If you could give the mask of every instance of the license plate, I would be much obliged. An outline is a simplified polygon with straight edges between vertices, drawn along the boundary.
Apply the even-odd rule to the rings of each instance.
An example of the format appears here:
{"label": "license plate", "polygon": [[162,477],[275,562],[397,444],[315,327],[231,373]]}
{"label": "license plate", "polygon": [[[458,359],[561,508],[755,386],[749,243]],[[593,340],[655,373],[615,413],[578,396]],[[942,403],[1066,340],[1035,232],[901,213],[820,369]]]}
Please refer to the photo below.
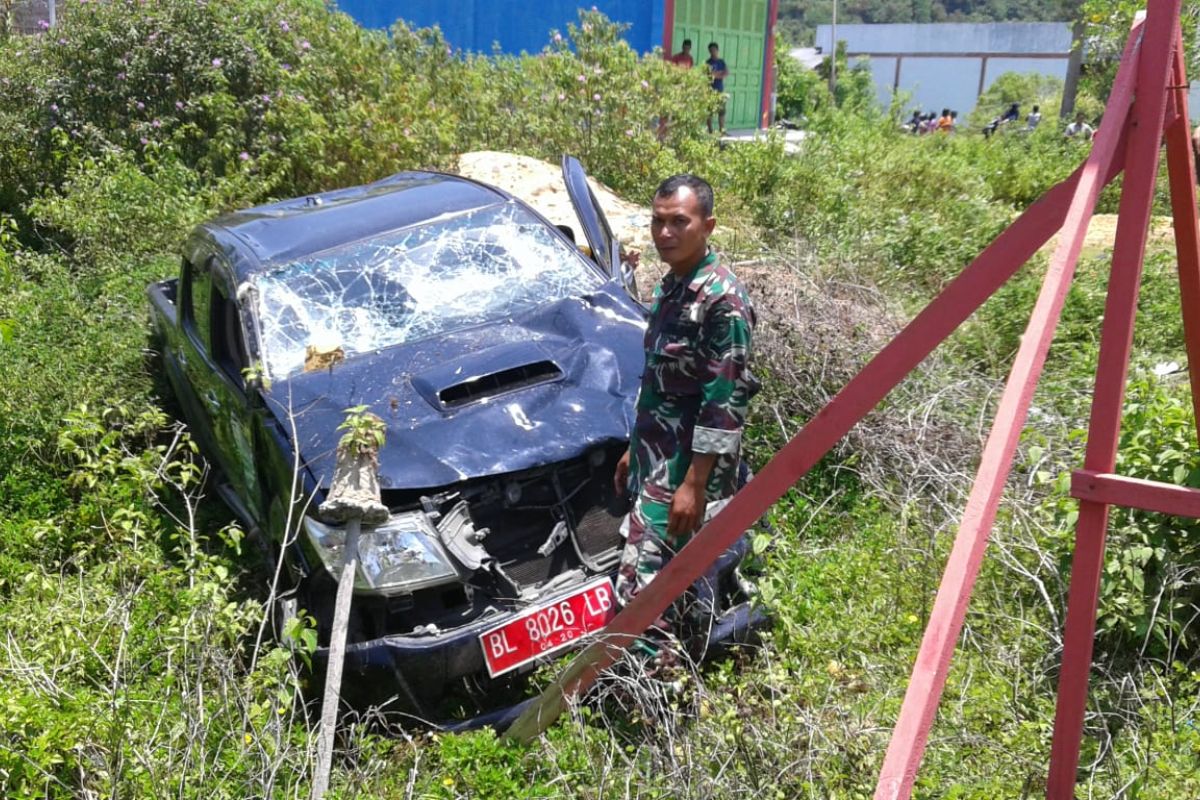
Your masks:
{"label": "license plate", "polygon": [[506,623],[482,633],[479,637],[489,674],[494,678],[537,659],[565,648],[590,633],[602,629],[615,614],[615,597],[611,581],[607,578],[598,578],[572,594],[524,611]]}

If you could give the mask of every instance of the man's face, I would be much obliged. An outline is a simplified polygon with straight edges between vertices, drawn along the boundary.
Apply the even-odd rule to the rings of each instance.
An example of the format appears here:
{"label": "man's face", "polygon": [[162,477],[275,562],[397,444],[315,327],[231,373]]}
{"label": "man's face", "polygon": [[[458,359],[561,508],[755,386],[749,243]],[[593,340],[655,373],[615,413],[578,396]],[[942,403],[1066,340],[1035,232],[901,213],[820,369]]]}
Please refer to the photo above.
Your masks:
{"label": "man's face", "polygon": [[719,48],[716,46],[709,46],[709,53],[711,58],[717,58],[718,56]]}
{"label": "man's face", "polygon": [[690,54],[691,48],[691,43],[684,43],[682,47],[682,51],[685,55]]}
{"label": "man's face", "polygon": [[654,197],[652,209],[651,232],[654,243],[661,259],[671,267],[672,271],[681,274],[695,266],[704,256],[707,250],[707,241],[715,225],[715,217],[703,215],[697,194],[689,187],[684,186],[668,197]]}

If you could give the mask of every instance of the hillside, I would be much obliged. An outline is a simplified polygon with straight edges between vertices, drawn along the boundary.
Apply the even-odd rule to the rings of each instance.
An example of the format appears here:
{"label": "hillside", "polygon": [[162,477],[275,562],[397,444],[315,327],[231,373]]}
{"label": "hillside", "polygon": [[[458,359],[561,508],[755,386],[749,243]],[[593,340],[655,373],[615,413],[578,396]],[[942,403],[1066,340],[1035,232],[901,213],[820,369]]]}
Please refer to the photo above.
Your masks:
{"label": "hillside", "polygon": [[[1073,18],[1076,4],[1068,0],[849,0],[838,3],[838,22],[843,24],[854,23],[927,23],[950,22],[1055,21]],[[778,30],[789,44],[800,46],[810,45],[817,25],[831,23],[833,6],[832,0],[780,0]]]}

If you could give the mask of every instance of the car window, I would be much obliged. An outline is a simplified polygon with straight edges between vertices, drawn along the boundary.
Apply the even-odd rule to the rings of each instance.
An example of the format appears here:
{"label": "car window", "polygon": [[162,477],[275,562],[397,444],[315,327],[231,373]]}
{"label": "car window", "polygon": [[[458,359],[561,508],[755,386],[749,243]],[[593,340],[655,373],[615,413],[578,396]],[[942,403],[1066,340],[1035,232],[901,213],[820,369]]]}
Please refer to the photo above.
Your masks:
{"label": "car window", "polygon": [[186,290],[186,307],[184,317],[186,327],[206,353],[211,351],[211,341],[209,335],[209,326],[211,315],[212,281],[208,263],[197,265],[189,263],[186,272],[188,279]]}
{"label": "car window", "polygon": [[238,386],[243,384],[242,370],[246,367],[247,362],[238,312],[236,303],[228,297],[219,284],[214,283],[211,297],[210,336],[212,358]]}
{"label": "car window", "polygon": [[549,226],[516,203],[503,203],[433,220],[425,224],[391,232],[283,265],[256,278],[263,360],[269,374],[280,378],[303,368],[309,348],[325,352],[340,349],[349,356],[510,317],[547,303],[592,291],[604,281],[603,276]]}

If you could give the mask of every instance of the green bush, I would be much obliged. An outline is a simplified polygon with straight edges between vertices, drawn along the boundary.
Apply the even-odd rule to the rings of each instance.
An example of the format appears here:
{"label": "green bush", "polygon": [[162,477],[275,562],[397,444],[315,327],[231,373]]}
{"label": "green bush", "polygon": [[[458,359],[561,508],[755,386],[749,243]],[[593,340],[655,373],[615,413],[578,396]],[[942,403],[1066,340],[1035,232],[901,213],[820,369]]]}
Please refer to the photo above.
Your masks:
{"label": "green bush", "polygon": [[459,71],[467,83],[453,92],[460,121],[459,151],[474,149],[507,150],[556,162],[563,153],[575,154],[595,177],[625,195],[646,198],[665,174],[698,163],[684,154],[700,152],[707,159],[714,150],[706,146],[705,122],[718,103],[701,70],[682,70],[655,54],[639,57],[621,37],[622,27],[595,11],[581,11],[579,25],[570,25],[566,36],[554,31],[547,47],[536,55],[471,57]]}

